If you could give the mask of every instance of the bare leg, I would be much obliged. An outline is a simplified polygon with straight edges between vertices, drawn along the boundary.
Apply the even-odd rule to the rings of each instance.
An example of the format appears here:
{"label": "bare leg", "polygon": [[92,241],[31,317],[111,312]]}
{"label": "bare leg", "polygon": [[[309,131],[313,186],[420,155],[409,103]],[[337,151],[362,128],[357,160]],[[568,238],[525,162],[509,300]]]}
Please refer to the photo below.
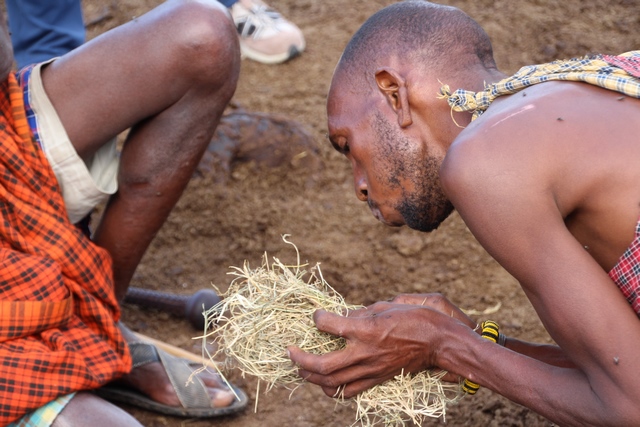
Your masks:
{"label": "bare leg", "polygon": [[[135,269],[147,248],[182,193],[201,157],[237,84],[240,60],[236,31],[224,8],[216,1],[173,1],[165,3],[151,12],[88,43],[43,70],[43,84],[80,157],[88,158],[104,143],[124,130],[132,128],[123,149],[119,177],[119,191],[110,199],[94,238],[96,243],[108,250],[113,258],[116,295],[121,299],[125,293]],[[133,370],[123,381],[161,403],[178,406],[178,400],[162,366],[158,362]],[[200,377],[208,388],[215,406],[227,406],[233,399],[232,394],[221,386],[216,375],[204,374]]]}
{"label": "bare leg", "polygon": [[42,72],[45,87],[65,126],[70,138],[81,157],[88,157],[109,139],[132,126],[122,153],[118,192],[110,201],[95,235],[95,242],[110,251],[114,261],[114,272],[117,297],[122,300],[135,269],[151,241],[167,217],[189,180],[236,86],[239,67],[237,36],[225,9],[218,2],[170,1],[147,14],[100,37],[52,64]]}
{"label": "bare leg", "polygon": [[89,393],[83,392],[76,394],[56,418],[51,427],[84,427],[88,426],[99,427],[117,426],[122,427],[143,427],[133,416],[116,406]]}

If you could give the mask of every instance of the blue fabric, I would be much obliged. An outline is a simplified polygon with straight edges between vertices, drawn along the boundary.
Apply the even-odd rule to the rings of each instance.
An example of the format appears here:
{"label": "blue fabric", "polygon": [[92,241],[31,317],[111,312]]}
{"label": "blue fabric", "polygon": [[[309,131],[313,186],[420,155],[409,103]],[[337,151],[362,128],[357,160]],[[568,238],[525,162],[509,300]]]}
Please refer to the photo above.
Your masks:
{"label": "blue fabric", "polygon": [[19,68],[63,55],[81,45],[85,41],[86,33],[83,20],[81,4],[80,0],[6,0],[9,23],[15,59]]}
{"label": "blue fabric", "polygon": [[22,88],[24,93],[23,98],[25,110],[26,118],[34,138],[42,149],[42,144],[39,135],[35,113],[31,107],[29,88],[29,81],[35,63],[34,65],[30,65],[20,70],[16,74],[17,81]]}
{"label": "blue fabric", "polygon": [[217,0],[221,3],[228,8],[230,8],[233,4],[237,3],[238,0]]}

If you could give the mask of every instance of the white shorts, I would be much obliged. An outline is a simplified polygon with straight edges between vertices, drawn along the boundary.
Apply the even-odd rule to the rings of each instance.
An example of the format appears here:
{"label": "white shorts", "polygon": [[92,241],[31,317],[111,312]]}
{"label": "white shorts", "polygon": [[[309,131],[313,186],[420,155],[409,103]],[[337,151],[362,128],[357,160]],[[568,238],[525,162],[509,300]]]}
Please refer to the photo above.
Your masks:
{"label": "white shorts", "polygon": [[54,172],[60,186],[70,221],[76,223],[85,217],[98,205],[106,200],[118,190],[117,179],[119,160],[119,156],[116,145],[116,138],[101,147],[90,160],[85,162],[77,153],[43,87],[41,76],[41,67],[49,62],[36,65],[33,69],[28,83],[29,97],[29,102],[35,116],[41,146]]}

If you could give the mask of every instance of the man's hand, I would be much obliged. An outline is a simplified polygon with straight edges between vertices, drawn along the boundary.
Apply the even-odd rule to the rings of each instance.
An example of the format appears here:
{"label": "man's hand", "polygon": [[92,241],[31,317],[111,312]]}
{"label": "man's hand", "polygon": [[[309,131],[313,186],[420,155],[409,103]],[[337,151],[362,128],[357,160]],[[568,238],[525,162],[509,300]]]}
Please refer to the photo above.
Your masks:
{"label": "man's hand", "polygon": [[474,321],[461,310],[440,293],[431,293],[427,294],[401,294],[395,297],[392,301],[393,303],[419,305],[426,306],[458,320],[473,329],[477,329],[477,323]]}
{"label": "man's hand", "polygon": [[[325,393],[331,397],[341,392],[346,399],[360,392],[394,377],[402,372],[413,373],[435,366],[434,357],[440,337],[439,326],[447,322],[458,322],[456,318],[423,305],[415,304],[401,304],[394,302],[379,302],[369,307],[352,312],[346,317],[320,310],[314,314],[314,319],[319,330],[345,338],[347,342],[345,349],[322,355],[309,354],[295,347],[289,347],[289,353],[292,361],[300,367],[299,373],[304,379],[321,386]],[[455,307],[447,301],[446,308]],[[399,300],[409,301],[409,297],[404,297]],[[410,301],[419,301],[419,297]]]}

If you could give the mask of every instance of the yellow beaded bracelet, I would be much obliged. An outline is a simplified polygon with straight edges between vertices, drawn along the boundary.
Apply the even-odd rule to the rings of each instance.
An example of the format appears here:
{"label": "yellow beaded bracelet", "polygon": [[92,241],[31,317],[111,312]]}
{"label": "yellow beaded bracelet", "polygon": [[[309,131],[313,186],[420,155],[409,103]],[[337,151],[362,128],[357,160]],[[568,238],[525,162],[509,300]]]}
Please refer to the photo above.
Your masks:
{"label": "yellow beaded bracelet", "polygon": [[[489,320],[482,322],[482,329],[481,336],[497,344],[500,336],[499,330],[499,326],[496,322]],[[469,380],[465,379],[462,385],[462,390],[468,394],[472,395],[476,393],[479,389],[480,385]]]}

